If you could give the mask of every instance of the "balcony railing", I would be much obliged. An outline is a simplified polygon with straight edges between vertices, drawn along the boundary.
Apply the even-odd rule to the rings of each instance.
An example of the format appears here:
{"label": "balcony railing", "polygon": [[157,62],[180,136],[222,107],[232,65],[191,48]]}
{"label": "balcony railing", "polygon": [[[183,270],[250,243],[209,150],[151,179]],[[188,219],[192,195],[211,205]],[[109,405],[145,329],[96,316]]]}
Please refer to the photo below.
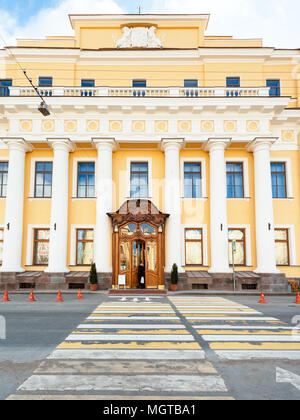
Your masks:
{"label": "balcony railing", "polygon": [[[203,87],[193,88],[171,87],[165,88],[161,87],[155,88],[154,87],[144,88],[112,87],[95,87],[91,88],[75,87],[51,87],[43,88],[39,87],[38,90],[42,96],[48,97],[55,96],[86,97],[134,97],[138,98],[147,97],[183,97],[190,98],[213,97],[266,97],[270,95],[270,88],[268,87],[246,88]],[[36,96],[36,93],[32,87],[9,87],[9,96]]]}

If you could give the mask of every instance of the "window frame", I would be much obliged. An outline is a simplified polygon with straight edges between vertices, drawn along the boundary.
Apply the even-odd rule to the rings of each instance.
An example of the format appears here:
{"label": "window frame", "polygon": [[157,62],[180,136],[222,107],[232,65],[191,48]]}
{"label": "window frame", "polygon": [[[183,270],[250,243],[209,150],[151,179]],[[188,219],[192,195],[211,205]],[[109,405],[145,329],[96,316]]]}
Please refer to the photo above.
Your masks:
{"label": "window frame", "polygon": [[[184,157],[180,159],[181,179],[181,197],[185,200],[206,200],[208,199],[206,195],[207,188],[206,187],[206,158],[196,158]],[[185,193],[184,178],[184,167],[185,163],[200,163],[201,169],[201,194],[200,198],[186,198],[184,194]]]}
{"label": "window frame", "polygon": [[[202,186],[202,162],[200,161],[184,161],[183,166],[183,189],[184,187],[183,193],[183,197],[189,199],[198,199],[203,197]],[[192,176],[192,197],[187,197],[186,194],[185,175],[187,174],[191,174]],[[194,197],[194,187],[194,179],[193,174],[199,174],[200,172],[200,181],[199,185],[200,191],[199,197]],[[199,172],[187,172],[185,169],[186,165],[189,165],[187,164],[192,164],[199,165]]]}
{"label": "window frame", "polygon": [[125,198],[132,199],[138,199],[139,197],[131,197],[131,163],[148,163],[148,197],[140,197],[141,198],[151,199],[152,197],[152,158],[146,157],[141,157],[136,157],[132,158],[132,157],[127,158],[127,170],[126,183],[127,187],[126,189],[127,193],[127,197]]}
{"label": "window frame", "polygon": [[[37,160],[35,161],[34,178],[34,198],[40,198],[50,199],[52,198],[52,194],[53,176],[53,161],[41,161]],[[43,185],[42,183],[43,191],[43,195],[41,196],[37,196],[36,194],[37,182],[37,175],[38,173],[42,173],[43,175]],[[49,197],[47,196],[46,198],[44,188],[45,190],[45,174],[48,174],[51,173],[51,193]],[[52,164],[52,168],[51,172],[49,171],[37,171],[37,166],[39,163],[42,164],[50,163]]]}
{"label": "window frame", "polygon": [[[230,160],[226,160],[225,165],[226,163],[226,179],[227,177],[228,172],[229,173],[234,175],[234,183],[232,187],[233,187],[234,195],[233,197],[229,197],[228,192],[228,187],[227,178],[226,181],[226,187],[227,199],[241,199],[245,198],[245,186],[244,167],[244,163],[245,162],[236,160],[238,161]],[[235,175],[238,175],[236,174],[241,174],[242,182],[242,195],[240,196],[236,196],[236,190]],[[227,169],[227,165],[229,165],[232,164],[237,165],[237,164],[241,165],[242,169],[241,167],[242,170],[238,172],[229,172]]]}
{"label": "window frame", "polygon": [[[239,76],[226,76],[226,88],[240,88],[241,86],[241,77]],[[238,79],[239,81],[239,83],[237,84],[228,84],[229,80],[235,80],[233,79]]]}
{"label": "window frame", "polygon": [[[81,243],[93,243],[93,259],[91,260],[94,260],[94,249],[95,233],[94,228],[85,228],[76,227],[75,230],[75,236],[76,240],[75,251],[76,252],[75,257],[75,265],[80,267],[84,267],[92,265],[90,264],[79,264],[78,261],[78,244]],[[78,237],[78,232],[81,231],[92,231],[93,233],[93,238],[92,240],[90,239],[79,240]]]}
{"label": "window frame", "polygon": [[276,266],[279,267],[290,267],[291,265],[291,261],[290,242],[290,229],[286,227],[275,227],[274,230],[274,235],[276,231],[285,231],[287,239],[285,240],[274,239],[275,245],[276,247],[276,243],[286,243],[287,245],[287,249],[288,263],[286,264],[277,264],[277,260],[276,262]]}
{"label": "window frame", "polygon": [[[189,88],[198,88],[199,86],[198,87],[199,83],[199,80],[197,79],[184,79],[184,87]],[[192,83],[196,82],[195,83],[195,84]]]}
{"label": "window frame", "polygon": [[[38,87],[42,87],[46,88],[49,87],[53,87],[53,77],[51,76],[39,76],[38,79]],[[41,80],[51,80],[51,84],[47,83],[41,83]]]}
{"label": "window frame", "polygon": [[147,86],[147,79],[132,79],[132,88],[146,88]]}
{"label": "window frame", "polygon": [[242,264],[234,264],[235,267],[246,267],[247,265],[247,239],[246,241],[247,229],[244,227],[232,227],[228,226],[228,253],[229,259],[228,257],[229,266],[233,268],[233,264],[230,264],[230,260],[229,244],[233,242],[233,240],[229,238],[229,231],[235,231],[233,230],[243,231],[243,240],[236,240],[236,242],[243,243],[244,245],[244,263]]}
{"label": "window frame", "polygon": [[[76,163],[77,163],[77,167],[76,172],[77,176],[76,177],[76,198],[81,199],[90,199],[95,198],[96,190],[96,165],[95,161],[83,161],[79,159]],[[78,184],[79,176],[80,174],[84,174],[86,175],[85,182],[85,195],[83,196],[79,196],[79,182]],[[87,175],[91,175],[92,173],[94,176],[94,182],[93,187],[94,189],[93,196],[88,196],[87,194],[88,188],[87,179]],[[94,169],[93,173],[89,171],[84,172],[80,172],[79,169],[80,164],[92,164],[94,165]]]}
{"label": "window frame", "polygon": [[[288,197],[288,185],[287,174],[287,163],[286,161],[270,160],[271,181],[272,194],[272,198],[275,199],[287,199]],[[285,194],[283,197],[279,197],[278,194],[278,188],[277,175],[279,174],[284,174],[284,182],[285,180],[284,186],[285,190]],[[284,172],[273,172],[272,169],[272,165],[276,165],[277,164],[283,164],[284,166]],[[276,184],[275,189],[276,187],[277,196],[274,196],[273,193],[273,179],[272,175],[275,174],[276,176]]]}
{"label": "window frame", "polygon": [[10,92],[9,88],[12,87],[13,83],[13,79],[0,79],[0,96],[4,97],[9,96],[10,96]]}
{"label": "window frame", "polygon": [[[184,227],[184,248],[185,266],[188,267],[195,267],[195,266],[199,267],[203,267],[204,265],[204,251],[203,246],[204,242],[203,231],[203,227]],[[200,242],[201,244],[201,259],[202,263],[200,264],[188,264],[187,261],[187,249],[186,244],[191,242],[193,243]],[[190,231],[193,230],[201,231],[201,239],[187,239],[186,236],[187,231]]]}
{"label": "window frame", "polygon": [[[37,227],[33,228],[33,261],[32,265],[35,266],[48,266],[49,260],[47,264],[38,264],[36,261],[37,254],[36,249],[37,251],[36,244],[43,242],[41,243],[48,243],[50,248],[50,228],[44,228]],[[38,232],[39,231],[49,231],[49,239],[36,239],[36,232]],[[48,255],[48,261],[49,259],[49,253]]]}
{"label": "window frame", "polygon": [[[92,88],[90,87],[95,87],[95,79],[81,79],[81,87]],[[87,83],[86,85],[83,83]],[[92,82],[91,83],[91,84],[88,83]]]}
{"label": "window frame", "polygon": [[[280,97],[281,95],[281,80],[279,79],[266,79],[266,87],[270,88],[269,95],[271,97]],[[278,82],[278,86],[268,86],[268,82]],[[272,91],[278,91],[278,94],[272,94]]]}
{"label": "window frame", "polygon": [[[1,159],[0,164],[7,164],[7,171],[4,171],[0,170],[1,177],[0,184],[0,199],[3,198],[5,199],[7,196],[7,182],[5,185],[3,182],[3,174],[7,173],[7,177],[8,177],[9,163],[9,161],[2,160]],[[3,186],[6,186],[6,195],[3,195]]]}

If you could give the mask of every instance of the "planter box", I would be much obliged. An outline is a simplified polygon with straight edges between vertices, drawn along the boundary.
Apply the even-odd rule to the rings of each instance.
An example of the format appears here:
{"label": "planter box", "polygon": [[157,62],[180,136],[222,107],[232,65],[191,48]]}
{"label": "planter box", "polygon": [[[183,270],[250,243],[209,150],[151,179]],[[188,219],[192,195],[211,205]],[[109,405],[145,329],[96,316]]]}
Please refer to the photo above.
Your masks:
{"label": "planter box", "polygon": [[93,291],[97,291],[98,289],[98,284],[90,284],[89,287],[90,285],[90,290]]}

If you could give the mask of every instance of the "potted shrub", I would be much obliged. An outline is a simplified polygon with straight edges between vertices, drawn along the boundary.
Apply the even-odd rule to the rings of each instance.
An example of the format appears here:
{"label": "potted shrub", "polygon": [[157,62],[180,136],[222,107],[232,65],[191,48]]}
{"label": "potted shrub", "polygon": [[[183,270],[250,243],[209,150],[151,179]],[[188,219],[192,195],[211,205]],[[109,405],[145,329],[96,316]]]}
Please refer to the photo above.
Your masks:
{"label": "potted shrub", "polygon": [[96,268],[96,264],[94,262],[91,266],[89,277],[90,290],[92,291],[96,291],[98,288],[98,281]]}
{"label": "potted shrub", "polygon": [[176,264],[174,263],[172,267],[171,276],[171,286],[170,284],[171,291],[176,291],[178,287],[178,268]]}

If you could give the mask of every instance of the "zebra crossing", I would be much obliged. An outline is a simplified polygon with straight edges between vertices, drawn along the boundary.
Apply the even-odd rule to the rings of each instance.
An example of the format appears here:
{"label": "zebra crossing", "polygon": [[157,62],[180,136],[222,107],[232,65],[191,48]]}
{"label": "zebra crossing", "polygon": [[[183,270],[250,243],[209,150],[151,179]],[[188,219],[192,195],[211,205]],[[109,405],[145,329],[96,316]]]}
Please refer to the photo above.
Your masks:
{"label": "zebra crossing", "polygon": [[264,316],[261,312],[225,298],[219,297],[173,297],[169,300],[174,304],[176,308],[192,325],[197,334],[208,344],[210,349],[222,360],[279,359],[300,360],[300,331],[273,317]]}
{"label": "zebra crossing", "polygon": [[190,330],[184,324],[166,297],[141,299],[109,298],[97,306],[93,312],[63,341],[19,388],[17,394],[10,396],[9,399],[59,399],[63,394],[71,399],[84,399],[87,397],[97,399],[188,399],[231,399],[224,381],[215,368],[205,357],[205,352]]}

